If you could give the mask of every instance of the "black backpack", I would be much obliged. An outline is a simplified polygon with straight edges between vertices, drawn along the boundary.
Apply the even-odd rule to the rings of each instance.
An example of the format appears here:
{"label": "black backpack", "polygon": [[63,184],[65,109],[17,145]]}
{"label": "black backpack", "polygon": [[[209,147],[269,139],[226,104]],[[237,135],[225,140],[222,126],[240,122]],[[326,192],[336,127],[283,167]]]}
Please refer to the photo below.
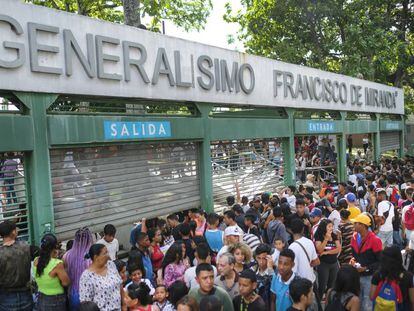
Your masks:
{"label": "black backpack", "polygon": [[346,293],[342,295],[334,292],[333,290],[329,295],[327,300],[327,304],[325,310],[326,311],[346,311],[346,307],[345,307],[350,300],[354,295],[351,293]]}

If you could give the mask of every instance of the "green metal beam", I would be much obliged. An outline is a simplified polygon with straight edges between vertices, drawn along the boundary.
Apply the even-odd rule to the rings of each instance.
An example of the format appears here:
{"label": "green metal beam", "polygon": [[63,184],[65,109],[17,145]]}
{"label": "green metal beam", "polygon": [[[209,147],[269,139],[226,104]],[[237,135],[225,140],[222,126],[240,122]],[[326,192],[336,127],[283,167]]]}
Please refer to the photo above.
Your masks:
{"label": "green metal beam", "polygon": [[373,136],[374,140],[374,157],[375,161],[379,161],[381,156],[381,152],[380,137],[380,114],[376,114],[376,131]]}
{"label": "green metal beam", "polygon": [[[65,145],[113,142],[104,139],[104,121],[110,121],[114,122],[119,121],[170,121],[172,136],[167,140],[187,140],[202,139],[205,135],[202,118],[192,117],[149,117],[103,116],[85,116],[63,115],[48,115],[47,118],[49,138],[50,145]],[[143,139],[139,140],[136,139],[132,140],[121,140],[126,142],[131,141],[144,141],[149,139]],[[157,139],[158,142],[164,139]],[[120,143],[120,141],[115,142]]]}
{"label": "green metal beam", "polygon": [[[338,159],[337,168],[338,178],[340,182],[345,182],[347,178],[346,174],[347,166],[346,158],[347,154],[346,141],[347,143],[345,131],[343,132],[338,135]],[[347,121],[345,121],[346,117],[346,112],[340,112],[341,116],[341,122],[344,124],[344,128]]]}
{"label": "green metal beam", "polygon": [[218,119],[210,118],[211,130],[211,138],[213,141],[218,140],[232,140],[255,139],[271,139],[279,137],[289,137],[290,134],[289,129],[289,119],[240,119],[220,118]]}
{"label": "green metal beam", "polygon": [[0,134],[0,152],[13,151],[25,151],[32,150],[34,145],[32,133],[33,125],[31,116],[12,114],[0,114],[0,123],[1,127]]}
{"label": "green metal beam", "polygon": [[201,206],[206,212],[210,213],[214,211],[213,196],[212,164],[211,160],[211,156],[210,143],[211,139],[210,135],[211,131],[211,123],[209,120],[209,112],[213,109],[213,105],[205,104],[201,104],[197,103],[196,106],[200,113],[203,124],[201,125],[204,129],[205,133],[204,137],[200,145],[199,152],[199,166],[200,190]]}
{"label": "green metal beam", "polygon": [[284,155],[284,181],[285,185],[295,185],[296,183],[295,155],[294,140],[295,131],[294,124],[295,126],[293,117],[294,111],[293,109],[286,109],[288,116],[288,125],[289,137],[283,138],[282,140],[282,144]]}
{"label": "green metal beam", "polygon": [[35,244],[38,244],[43,234],[54,230],[53,198],[52,193],[52,185],[50,169],[49,147],[47,131],[46,108],[56,100],[57,96],[47,94],[31,93],[20,93],[16,92],[15,94],[27,107],[31,107],[29,114],[33,122],[31,132],[33,136],[33,149],[25,159],[28,182],[29,186],[27,190],[30,215],[33,226],[32,239]]}

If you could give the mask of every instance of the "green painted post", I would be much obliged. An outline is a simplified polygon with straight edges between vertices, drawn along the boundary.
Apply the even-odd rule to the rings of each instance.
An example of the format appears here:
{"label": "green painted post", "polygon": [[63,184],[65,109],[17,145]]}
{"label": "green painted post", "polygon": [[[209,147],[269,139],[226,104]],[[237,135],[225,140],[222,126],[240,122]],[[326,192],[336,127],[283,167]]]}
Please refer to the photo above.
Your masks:
{"label": "green painted post", "polygon": [[54,225],[53,202],[51,180],[49,150],[47,127],[47,120],[46,109],[57,99],[56,95],[43,94],[21,93],[16,92],[15,94],[29,109],[29,113],[33,121],[33,126],[32,130],[34,143],[33,151],[29,153],[26,159],[26,168],[28,183],[27,193],[30,211],[31,227],[33,230],[31,235],[33,243],[38,244],[43,234],[46,232],[54,231]]}
{"label": "green painted post", "polygon": [[282,139],[282,143],[284,156],[284,182],[286,186],[291,185],[296,185],[296,174],[295,159],[294,136],[294,109],[285,108],[287,113],[289,122],[288,121],[289,127],[289,137]]}
{"label": "green painted post", "polygon": [[345,112],[340,112],[341,116],[341,123],[342,121],[344,131],[339,135],[338,148],[338,178],[340,182],[345,182],[347,178],[346,173],[347,161],[346,163],[347,148],[346,141],[345,125],[347,113]]}
{"label": "green painted post", "polygon": [[402,158],[405,156],[404,147],[405,149],[405,120],[403,114],[401,117],[402,129],[399,134],[400,146],[399,153],[399,157]]}
{"label": "green painted post", "polygon": [[213,107],[212,105],[206,104],[198,104],[197,102],[196,106],[200,113],[203,121],[204,135],[198,151],[200,160],[199,165],[200,190],[201,206],[205,211],[209,213],[214,211],[213,196],[212,166],[211,159],[210,141],[211,133],[209,114]]}
{"label": "green painted post", "polygon": [[376,131],[373,136],[374,140],[374,157],[375,161],[379,161],[381,156],[380,133],[380,114],[377,113],[376,116]]}

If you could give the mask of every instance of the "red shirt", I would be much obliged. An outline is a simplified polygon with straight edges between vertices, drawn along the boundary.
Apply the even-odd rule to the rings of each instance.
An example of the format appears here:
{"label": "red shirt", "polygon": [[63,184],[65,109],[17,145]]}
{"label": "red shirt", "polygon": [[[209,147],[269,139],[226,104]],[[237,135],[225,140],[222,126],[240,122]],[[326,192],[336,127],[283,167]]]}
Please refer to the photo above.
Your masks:
{"label": "red shirt", "polygon": [[154,271],[158,270],[161,268],[164,255],[159,246],[160,245],[157,245],[153,246],[153,251],[151,255],[151,260],[153,267]]}

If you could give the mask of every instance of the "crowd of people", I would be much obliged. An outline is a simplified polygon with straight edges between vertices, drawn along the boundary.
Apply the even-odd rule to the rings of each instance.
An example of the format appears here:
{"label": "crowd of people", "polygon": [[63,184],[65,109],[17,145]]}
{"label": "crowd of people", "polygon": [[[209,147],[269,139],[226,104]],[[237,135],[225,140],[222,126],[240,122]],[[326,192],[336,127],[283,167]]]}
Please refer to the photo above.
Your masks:
{"label": "crowd of people", "polygon": [[345,183],[326,178],[318,188],[313,175],[306,176],[306,181],[298,186],[290,186],[277,193],[262,192],[251,198],[243,196],[239,203],[233,195],[226,199],[228,207],[223,214],[209,213],[197,208],[169,215],[165,218],[144,219],[132,228],[130,238],[131,248],[126,259],[119,259],[119,248],[115,226],[108,224],[103,228],[103,237],[97,241],[88,228],[79,229],[73,240],[67,242],[64,248],[52,233],[44,234],[38,248],[18,240],[18,229],[15,223],[7,220],[0,223],[0,235],[4,241],[0,249],[0,310],[93,310],[204,311],[319,310],[414,310],[414,286],[413,282],[414,262],[414,158],[402,159],[384,159],[379,163],[356,160],[348,163],[349,179]]}

